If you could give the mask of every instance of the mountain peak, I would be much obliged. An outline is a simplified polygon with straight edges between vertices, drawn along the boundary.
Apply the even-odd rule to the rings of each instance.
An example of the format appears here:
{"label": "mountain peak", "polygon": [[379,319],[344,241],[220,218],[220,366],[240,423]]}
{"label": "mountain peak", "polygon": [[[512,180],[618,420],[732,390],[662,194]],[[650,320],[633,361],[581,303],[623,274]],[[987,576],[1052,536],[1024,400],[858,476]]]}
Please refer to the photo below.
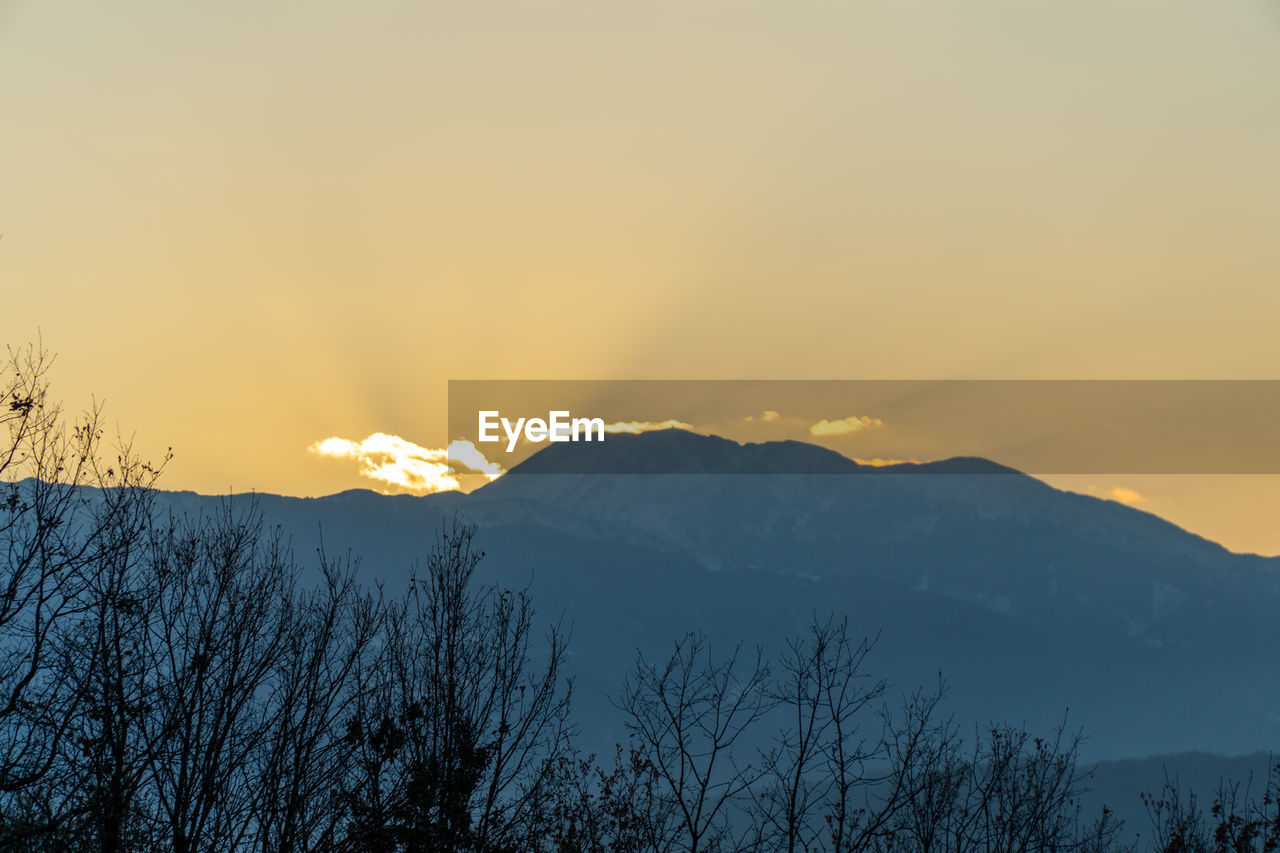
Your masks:
{"label": "mountain peak", "polygon": [[932,474],[1017,474],[1015,470],[981,458],[961,457],[925,463],[904,463],[882,466],[861,464],[835,451],[813,444],[792,440],[741,443],[715,435],[704,435],[676,428],[633,434],[612,434],[604,442],[552,443],[512,468],[507,476],[522,474],[885,474],[911,473]]}

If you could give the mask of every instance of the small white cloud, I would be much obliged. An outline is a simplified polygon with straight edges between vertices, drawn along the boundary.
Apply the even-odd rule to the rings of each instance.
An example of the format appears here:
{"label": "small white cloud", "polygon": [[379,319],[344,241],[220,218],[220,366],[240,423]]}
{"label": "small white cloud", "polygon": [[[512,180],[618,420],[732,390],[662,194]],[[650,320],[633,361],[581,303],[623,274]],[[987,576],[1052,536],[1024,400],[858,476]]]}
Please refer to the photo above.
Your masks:
{"label": "small white cloud", "polygon": [[423,447],[394,435],[375,433],[358,442],[333,436],[310,445],[309,451],[325,457],[356,460],[359,464],[359,475],[392,487],[396,490],[425,494],[459,489],[458,470],[459,466],[481,473],[491,481],[504,473],[504,469],[486,459],[470,442],[456,441],[446,450]]}
{"label": "small white cloud", "polygon": [[892,466],[906,464],[920,464],[921,460],[913,458],[908,459],[875,457],[870,458],[850,457],[857,463],[861,465],[880,467]]}
{"label": "small white cloud", "polygon": [[1108,487],[1089,485],[1084,489],[1084,493],[1104,499],[1111,500],[1130,506],[1148,503],[1147,498],[1136,490],[1119,485]]}
{"label": "small white cloud", "polygon": [[831,436],[846,435],[869,428],[884,426],[883,421],[878,418],[867,416],[852,416],[832,421],[824,419],[812,425],[809,430],[810,434],[814,436]]}
{"label": "small white cloud", "polygon": [[1146,503],[1147,499],[1137,491],[1123,486],[1113,486],[1108,493],[1111,499],[1130,506]]}
{"label": "small white cloud", "polygon": [[500,464],[488,461],[486,457],[479,451],[471,441],[461,440],[455,440],[448,447],[448,458],[474,471],[482,473],[491,481],[504,474],[505,470]]}
{"label": "small white cloud", "polygon": [[606,433],[623,433],[638,434],[643,432],[676,428],[695,432],[695,427],[687,423],[672,419],[660,422],[640,421],[617,422],[605,425],[604,429]]}

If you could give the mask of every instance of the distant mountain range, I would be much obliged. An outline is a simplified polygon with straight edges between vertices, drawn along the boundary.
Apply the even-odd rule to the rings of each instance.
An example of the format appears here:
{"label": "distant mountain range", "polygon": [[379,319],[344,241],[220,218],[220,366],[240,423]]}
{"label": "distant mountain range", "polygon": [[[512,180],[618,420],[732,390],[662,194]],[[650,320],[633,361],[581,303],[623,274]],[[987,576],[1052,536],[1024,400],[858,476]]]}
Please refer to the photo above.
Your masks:
{"label": "distant mountain range", "polygon": [[[942,674],[951,682],[951,708],[959,721],[1008,720],[1047,730],[1064,719],[1090,733],[1083,755],[1098,759],[1192,750],[1236,753],[1280,747],[1280,559],[1236,554],[1149,514],[1117,503],[1062,491],[985,459],[961,459],[883,467],[862,466],[832,451],[799,442],[751,444],[669,430],[611,437],[602,444],[553,444],[471,495],[448,493],[419,498],[352,491],[317,499],[258,496],[267,517],[287,527],[303,560],[317,544],[362,555],[365,573],[395,589],[403,585],[442,520],[458,512],[480,526],[484,579],[530,588],[540,614],[572,623],[571,660],[577,679],[576,705],[585,741],[601,749],[624,735],[606,696],[617,691],[638,647],[660,656],[681,633],[700,628],[725,645],[741,640],[775,650],[817,613],[847,615],[858,632],[879,637],[871,667],[903,693]],[[166,492],[165,503],[196,512],[216,498]]]}

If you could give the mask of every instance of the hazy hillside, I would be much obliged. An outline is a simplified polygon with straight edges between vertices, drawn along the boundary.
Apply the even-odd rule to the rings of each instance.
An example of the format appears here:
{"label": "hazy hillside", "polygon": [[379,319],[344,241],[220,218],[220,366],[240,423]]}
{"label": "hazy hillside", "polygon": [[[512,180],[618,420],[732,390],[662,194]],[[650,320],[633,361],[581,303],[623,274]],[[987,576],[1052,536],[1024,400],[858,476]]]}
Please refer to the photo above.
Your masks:
{"label": "hazy hillside", "polygon": [[[578,678],[577,707],[586,740],[602,746],[622,736],[608,702],[638,648],[663,652],[677,635],[698,627],[723,643],[743,641],[775,648],[816,613],[848,614],[859,632],[880,636],[872,666],[904,691],[943,673],[952,684],[952,707],[960,720],[1006,719],[1048,729],[1070,708],[1070,721],[1091,733],[1083,754],[1097,759],[1198,749],[1242,753],[1280,744],[1280,683],[1268,671],[1280,648],[1280,560],[1235,554],[1148,514],[1110,502],[1064,492],[979,459],[891,469],[864,468],[828,451],[795,442],[745,446],[677,431],[611,438],[584,455],[580,445],[555,445],[471,496],[389,497],[356,490],[320,499],[259,498],[269,517],[286,526],[304,558],[323,536],[326,547],[362,554],[367,575],[398,588],[443,517],[459,511],[480,525],[486,578],[531,588],[541,614],[573,623],[571,655]],[[175,508],[195,511],[212,499],[184,493],[166,497]]]}
{"label": "hazy hillside", "polygon": [[1160,794],[1167,780],[1184,793],[1193,792],[1206,810],[1212,804],[1214,794],[1220,784],[1238,784],[1240,794],[1260,797],[1265,787],[1271,765],[1272,753],[1258,752],[1242,755],[1224,756],[1199,752],[1183,752],[1175,754],[1101,762],[1091,767],[1090,791],[1083,799],[1086,811],[1100,809],[1104,804],[1124,821],[1129,835],[1150,839],[1152,834],[1151,817],[1141,798],[1142,793]]}

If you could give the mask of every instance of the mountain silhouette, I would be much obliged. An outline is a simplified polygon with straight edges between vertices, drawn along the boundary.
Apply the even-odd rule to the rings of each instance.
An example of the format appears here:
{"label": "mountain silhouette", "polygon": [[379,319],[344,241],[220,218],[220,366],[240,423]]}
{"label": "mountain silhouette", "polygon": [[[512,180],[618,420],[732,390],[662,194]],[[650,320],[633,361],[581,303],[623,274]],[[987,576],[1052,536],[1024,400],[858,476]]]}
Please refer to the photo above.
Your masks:
{"label": "mountain silhouette", "polygon": [[[470,496],[451,492],[422,498],[353,491],[316,499],[258,497],[267,516],[289,530],[301,557],[319,543],[364,555],[363,572],[393,589],[404,584],[442,521],[458,512],[481,527],[482,579],[530,589],[540,614],[572,625],[571,655],[580,725],[587,743],[604,750],[625,736],[607,697],[616,694],[638,648],[651,657],[668,654],[674,638],[697,628],[725,646],[740,642],[774,651],[817,615],[847,616],[856,632],[879,638],[869,666],[904,693],[943,674],[951,685],[951,706],[959,721],[1009,720],[1047,730],[1064,718],[1091,733],[1083,754],[1100,759],[1199,749],[1235,753],[1272,748],[1280,741],[1280,693],[1269,670],[1280,651],[1280,559],[1234,553],[1148,513],[1109,501],[1063,491],[987,460],[967,459],[884,467],[863,466],[826,449],[794,441],[747,444],[672,430],[610,437],[603,444],[553,444]],[[164,497],[176,509],[198,513],[212,498],[174,492]]]}
{"label": "mountain silhouette", "polygon": [[981,458],[961,457],[926,463],[905,462],[886,465],[863,464],[826,448],[794,440],[740,443],[714,435],[700,435],[677,427],[636,434],[615,434],[600,442],[563,443],[551,444],[512,468],[507,475],[588,473],[599,474],[910,474],[923,473],[1016,474],[1015,470]]}

